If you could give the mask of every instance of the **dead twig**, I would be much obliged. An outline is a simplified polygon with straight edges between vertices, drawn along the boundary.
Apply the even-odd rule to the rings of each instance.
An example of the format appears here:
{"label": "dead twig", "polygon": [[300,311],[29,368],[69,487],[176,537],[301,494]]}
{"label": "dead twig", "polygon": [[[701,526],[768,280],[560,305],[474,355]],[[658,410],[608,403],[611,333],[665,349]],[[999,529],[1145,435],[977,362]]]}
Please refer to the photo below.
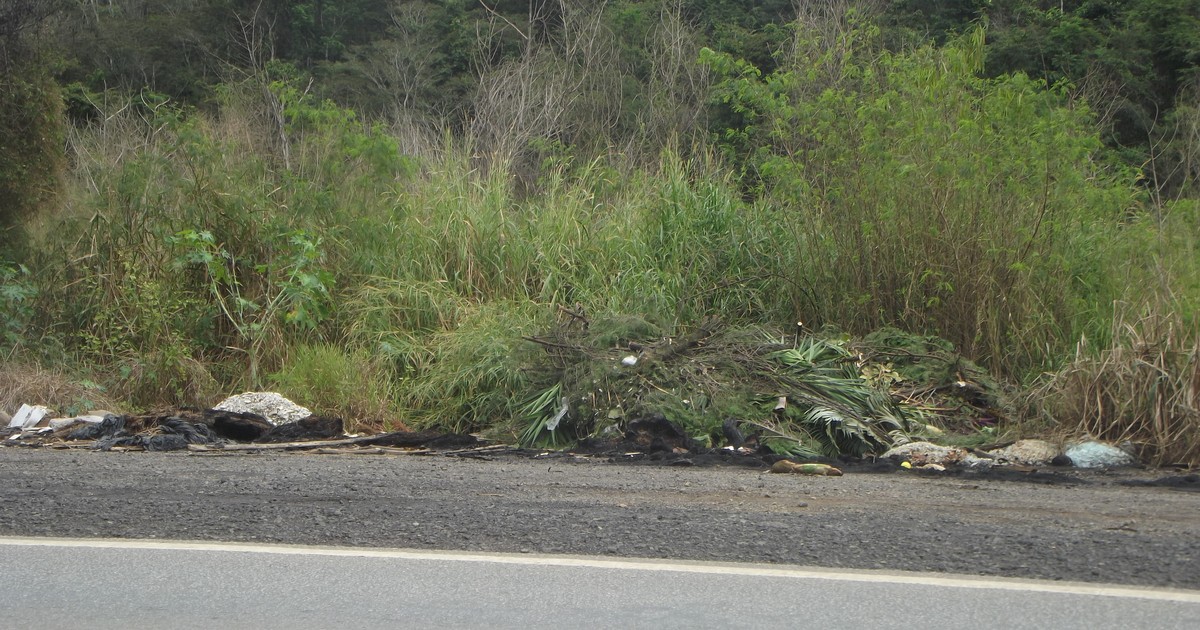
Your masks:
{"label": "dead twig", "polygon": [[547,347],[569,350],[579,352],[583,352],[583,348],[579,346],[575,345],[558,343],[531,336],[522,336],[521,339],[528,341]]}
{"label": "dead twig", "polygon": [[428,449],[407,449],[387,447],[368,447],[366,448],[320,448],[304,451],[305,454],[338,455],[423,455],[434,454],[435,451]]}

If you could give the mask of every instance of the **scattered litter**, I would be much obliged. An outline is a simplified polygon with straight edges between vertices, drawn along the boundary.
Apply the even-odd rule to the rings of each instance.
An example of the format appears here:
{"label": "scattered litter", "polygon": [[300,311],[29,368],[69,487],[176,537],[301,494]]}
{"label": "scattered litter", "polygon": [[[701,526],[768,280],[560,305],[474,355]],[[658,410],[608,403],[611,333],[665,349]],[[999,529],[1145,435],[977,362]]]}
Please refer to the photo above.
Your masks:
{"label": "scattered litter", "polygon": [[[478,451],[493,450],[492,446],[476,448],[480,440],[470,435],[440,433],[431,431],[416,432],[399,431],[377,435],[335,440],[323,440],[296,442],[241,444],[225,444],[220,450],[231,451],[270,451],[274,450],[295,451],[340,447],[361,447],[365,446],[386,447],[401,449],[442,449],[453,448],[458,450],[445,451],[444,454],[468,453]],[[211,450],[202,445],[192,445],[188,450],[201,451]]]}
{"label": "scattered litter", "polygon": [[959,463],[959,465],[965,468],[979,470],[986,470],[996,465],[996,460],[986,457],[981,457],[971,453],[967,453]]}
{"label": "scattered litter", "polygon": [[633,355],[629,355],[624,357],[621,361],[623,365],[628,366],[635,366],[638,361],[637,357]]}
{"label": "scattered litter", "polygon": [[942,446],[927,442],[911,442],[893,448],[885,452],[882,457],[886,459],[893,458],[910,463],[914,466],[919,466],[923,464],[933,464],[948,465],[957,464],[965,460],[968,454],[963,448]]}
{"label": "scattered litter", "polygon": [[546,422],[545,425],[546,430],[553,431],[557,428],[559,423],[569,410],[568,398],[564,396],[561,399],[561,406],[556,415]]}
{"label": "scattered litter", "polygon": [[785,459],[775,462],[771,467],[770,472],[775,473],[786,473],[816,476],[842,476],[843,474],[841,470],[827,464],[817,463],[798,463]]}
{"label": "scattered litter", "polygon": [[90,423],[95,424],[103,421],[104,415],[85,415],[66,418],[59,418],[51,419],[48,424],[49,428],[56,431],[79,423]]}
{"label": "scattered litter", "polygon": [[242,394],[229,397],[213,408],[217,410],[254,414],[263,417],[274,426],[298,421],[313,414],[310,410],[295,403],[275,392],[247,392]]}
{"label": "scattered litter", "polygon": [[1069,457],[1076,467],[1083,468],[1103,468],[1135,465],[1135,458],[1128,453],[1114,446],[1094,441],[1088,441],[1073,445],[1066,449],[1064,454]]}
{"label": "scattered litter", "polygon": [[53,415],[53,411],[47,407],[40,405],[33,405],[23,404],[11,419],[8,424],[8,428],[19,428],[23,429],[35,427],[46,417]]}
{"label": "scattered litter", "polygon": [[1020,465],[1027,465],[1038,466],[1048,464],[1061,453],[1060,449],[1049,442],[1042,440],[1027,439],[1020,440],[1005,448],[989,451],[988,454],[999,460]]}

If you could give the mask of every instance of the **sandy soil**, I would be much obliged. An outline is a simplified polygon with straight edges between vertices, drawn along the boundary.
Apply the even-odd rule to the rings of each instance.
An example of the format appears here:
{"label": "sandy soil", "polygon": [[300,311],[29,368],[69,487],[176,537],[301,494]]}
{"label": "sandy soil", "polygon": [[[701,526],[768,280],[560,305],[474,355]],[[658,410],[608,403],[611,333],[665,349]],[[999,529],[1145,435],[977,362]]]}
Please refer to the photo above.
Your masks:
{"label": "sandy soil", "polygon": [[1147,472],[1020,474],[997,476],[851,472],[841,477],[804,477],[736,467],[631,466],[566,455],[477,459],[439,456],[192,453],[107,453],[0,447],[0,535],[156,538],[611,555],[929,571],[1200,588],[1200,496],[1193,478],[1178,488],[1129,486],[1171,474]]}

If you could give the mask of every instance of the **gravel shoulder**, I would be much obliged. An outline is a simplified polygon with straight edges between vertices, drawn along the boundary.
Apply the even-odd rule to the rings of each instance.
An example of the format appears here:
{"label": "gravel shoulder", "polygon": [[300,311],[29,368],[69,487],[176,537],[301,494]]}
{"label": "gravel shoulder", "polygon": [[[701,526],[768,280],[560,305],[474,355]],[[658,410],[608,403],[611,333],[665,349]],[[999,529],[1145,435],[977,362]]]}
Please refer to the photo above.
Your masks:
{"label": "gravel shoulder", "polygon": [[732,467],[697,468],[623,465],[579,457],[472,459],[439,456],[191,453],[107,453],[0,447],[0,535],[182,539],[490,551],[586,554],[744,562],[770,562],[845,568],[928,571],[1200,589],[1200,491],[1121,485],[1164,476],[1139,471],[1002,478],[971,475],[941,476],[902,472],[821,477],[769,474],[761,470]]}

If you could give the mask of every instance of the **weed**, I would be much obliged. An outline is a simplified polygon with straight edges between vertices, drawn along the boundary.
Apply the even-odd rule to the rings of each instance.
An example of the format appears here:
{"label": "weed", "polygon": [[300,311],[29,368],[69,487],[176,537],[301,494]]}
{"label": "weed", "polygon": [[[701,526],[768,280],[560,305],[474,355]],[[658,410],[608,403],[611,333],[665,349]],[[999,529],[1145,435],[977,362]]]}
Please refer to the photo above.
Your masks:
{"label": "weed", "polygon": [[524,368],[533,349],[521,337],[540,329],[538,309],[532,305],[495,303],[473,309],[465,315],[454,329],[432,333],[424,346],[429,357],[399,385],[399,398],[413,425],[420,427],[434,426],[461,433],[510,424],[519,414],[522,402],[530,389],[530,377]]}

